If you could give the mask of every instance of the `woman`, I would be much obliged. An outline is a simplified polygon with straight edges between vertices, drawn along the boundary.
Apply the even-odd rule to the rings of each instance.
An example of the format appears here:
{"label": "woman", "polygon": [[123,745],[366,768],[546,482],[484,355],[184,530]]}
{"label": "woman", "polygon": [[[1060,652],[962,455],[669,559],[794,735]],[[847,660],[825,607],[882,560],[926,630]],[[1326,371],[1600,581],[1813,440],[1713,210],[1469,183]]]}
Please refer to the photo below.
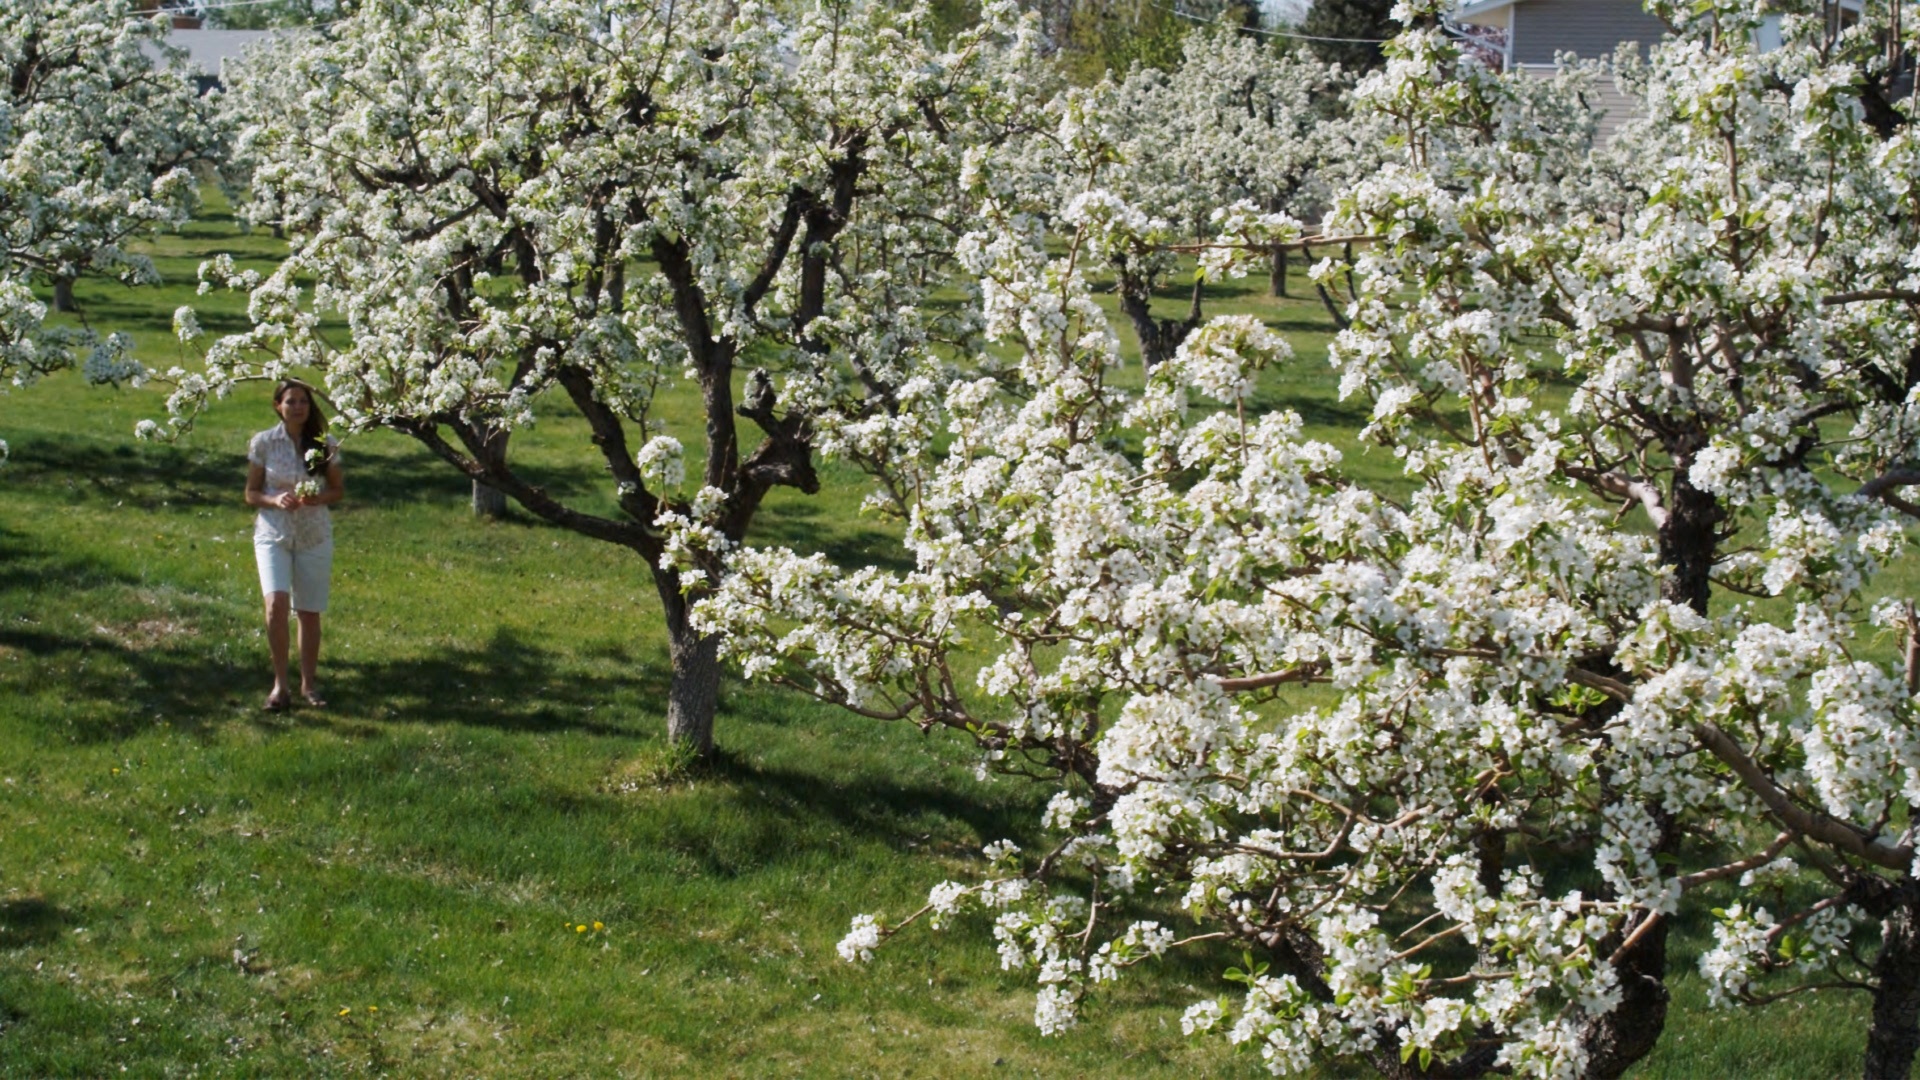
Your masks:
{"label": "woman", "polygon": [[263,595],[274,682],[264,706],[268,711],[282,711],[292,703],[288,679],[290,606],[298,615],[301,694],[308,705],[317,708],[326,705],[315,679],[321,636],[321,616],[327,605],[332,549],[330,518],[326,507],[341,500],[344,489],[337,441],[326,436],[327,424],[307,384],[290,378],[277,384],[272,401],[282,423],[253,436],[249,446],[246,503],[256,509],[255,548]]}

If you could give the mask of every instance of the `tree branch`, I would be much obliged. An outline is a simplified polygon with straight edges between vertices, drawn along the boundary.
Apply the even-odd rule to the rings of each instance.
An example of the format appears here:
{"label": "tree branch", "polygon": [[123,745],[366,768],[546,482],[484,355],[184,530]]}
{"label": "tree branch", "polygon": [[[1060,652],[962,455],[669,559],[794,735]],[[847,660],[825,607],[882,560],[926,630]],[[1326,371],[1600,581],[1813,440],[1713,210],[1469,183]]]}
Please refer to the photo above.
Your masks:
{"label": "tree branch", "polygon": [[1694,737],[1737,776],[1766,805],[1776,819],[1787,828],[1886,869],[1906,872],[1912,867],[1914,850],[1911,843],[1895,845],[1868,835],[1855,826],[1800,806],[1778,787],[1760,766],[1745,754],[1733,738],[1713,723],[1701,723],[1694,728]]}
{"label": "tree branch", "polygon": [[1683,876],[1679,880],[1680,888],[1684,891],[1710,882],[1724,879],[1769,864],[1793,841],[1793,832],[1781,832],[1765,850],[1741,860]]}
{"label": "tree branch", "polygon": [[1215,680],[1222,692],[1232,693],[1256,690],[1290,683],[1309,682],[1324,670],[1321,664],[1314,662],[1278,671],[1255,675]]}
{"label": "tree branch", "polygon": [[[478,459],[462,453],[442,437],[436,424],[424,421],[392,420],[385,425],[413,437],[470,478],[479,480],[505,493],[542,519],[583,535],[628,547],[654,563],[657,545],[640,525],[582,513],[554,499],[538,487],[527,483],[510,469],[503,466],[489,468]],[[462,432],[463,442],[471,435],[477,439],[477,433]]]}
{"label": "tree branch", "polygon": [[1562,469],[1568,476],[1610,494],[1638,501],[1647,511],[1656,529],[1664,527],[1669,517],[1659,488],[1645,480],[1632,477],[1616,471],[1599,471],[1579,466],[1566,466]]}
{"label": "tree branch", "polygon": [[1920,291],[1902,289],[1883,288],[1845,292],[1822,297],[1821,304],[1827,306],[1836,306],[1859,302],[1886,300],[1899,300],[1911,303],[1920,303]]}

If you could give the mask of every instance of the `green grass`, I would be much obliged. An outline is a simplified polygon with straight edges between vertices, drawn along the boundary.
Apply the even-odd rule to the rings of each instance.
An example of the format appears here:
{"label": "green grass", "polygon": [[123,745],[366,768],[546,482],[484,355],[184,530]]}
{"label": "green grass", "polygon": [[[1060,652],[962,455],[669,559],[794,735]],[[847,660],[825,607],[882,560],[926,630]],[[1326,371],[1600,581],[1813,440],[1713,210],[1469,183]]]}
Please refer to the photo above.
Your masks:
{"label": "green grass", "polygon": [[[351,441],[323,675],[333,707],[272,717],[258,711],[268,683],[242,482],[245,439],[272,421],[262,387],[242,389],[178,447],[134,444],[132,424],[162,410],[157,392],[89,390],[67,375],[0,398],[0,432],[14,452],[0,479],[0,1076],[145,1076],[1070,1075],[1260,1075],[1256,1059],[1180,1036],[1176,1017],[1189,999],[1228,991],[1219,956],[1195,955],[1148,970],[1087,1008],[1080,1029],[1052,1040],[1033,1032],[1029,979],[1002,973],[982,925],[910,936],[859,970],[832,952],[854,913],[906,914],[939,879],[967,875],[984,840],[1029,837],[1043,801],[1030,786],[974,781],[969,751],[955,740],[853,718],[793,696],[729,683],[717,725],[721,762],[699,777],[675,771],[664,747],[665,636],[645,568],[619,550],[526,519],[478,523],[466,513],[466,484],[409,440],[377,433]],[[1702,928],[1686,924],[1674,951],[1676,1010],[1642,1077],[1839,1075],[1857,1071],[1864,1002],[1839,998],[1733,1013],[1707,1012],[1692,967]],[[141,291],[83,282],[78,298],[94,326],[132,331],[149,362],[167,362],[173,307],[194,302],[210,331],[239,328],[239,297],[192,297],[193,266],[214,249],[269,265],[272,238],[237,235],[217,204],[207,219],[153,246],[168,285]],[[1361,408],[1339,401],[1322,363],[1330,329],[1316,301],[1270,301],[1254,278],[1216,288],[1208,312],[1256,311],[1287,330],[1302,358],[1267,382],[1261,404],[1294,409],[1368,474],[1392,475],[1392,454],[1353,445]],[[780,493],[755,535],[848,558],[899,559],[886,528],[857,517],[857,477],[831,469],[819,498]],[[515,440],[515,456],[541,483],[605,509],[611,502],[576,415],[560,408]]]}
{"label": "green grass", "polygon": [[[1172,964],[1093,1008],[1079,1032],[1049,1041],[1032,1030],[1030,980],[1003,972],[981,926],[903,942],[863,970],[839,962],[833,948],[854,913],[908,913],[939,879],[967,874],[985,840],[1030,834],[1042,800],[1026,785],[974,781],[971,754],[956,741],[849,717],[793,696],[729,684],[717,726],[723,760],[694,779],[672,770],[662,736],[666,672],[663,628],[645,567],[628,553],[515,516],[488,524],[467,515],[465,482],[408,440],[378,433],[351,441],[322,676],[334,706],[273,717],[258,711],[267,683],[248,511],[240,502],[246,437],[272,421],[262,386],[240,390],[178,447],[134,444],[131,425],[162,408],[158,392],[90,390],[69,374],[0,398],[0,426],[14,453],[0,480],[0,1025],[0,1075],[306,1075],[588,1076],[662,1074],[918,1075],[1235,1072],[1252,1064],[1179,1035],[1180,985],[1217,986],[1208,962]],[[192,298],[193,265],[211,247],[270,262],[271,238],[240,237],[218,216],[155,244],[167,286],[139,291],[83,282],[77,298],[93,326],[132,331],[144,356],[166,362],[170,311],[193,301],[210,329],[238,326],[237,297]],[[881,526],[858,519],[851,473],[833,472],[825,496],[775,498],[761,535],[854,557],[897,554]],[[576,416],[562,409],[516,440],[515,456],[544,483],[575,498],[610,502]]]}
{"label": "green grass", "polygon": [[[485,525],[467,517],[461,485],[399,438],[356,439],[324,668],[334,708],[271,718],[257,711],[266,683],[238,461],[243,439],[265,409],[256,392],[220,410],[187,448],[131,447],[122,433],[150,396],[91,392],[63,378],[6,399],[0,420],[13,442],[0,539],[0,1075],[100,1075],[123,1061],[150,1075],[414,1074],[595,1075],[667,1072],[955,1074],[1005,1066],[1031,1073],[1221,1069],[1217,1048],[1186,1044],[1169,1008],[1122,997],[1068,1040],[1039,1040],[1026,1022],[1031,988],[999,972],[984,933],[908,942],[863,971],[839,963],[832,948],[855,912],[910,910],[941,877],[964,874],[978,843],[1027,831],[1039,811],[1033,790],[973,782],[962,748],[903,727],[877,727],[788,696],[730,686],[717,728],[726,756],[713,775],[688,783],[662,767],[663,640],[644,567],[594,542],[516,520]],[[1203,980],[1201,969],[1179,969],[1163,979]]]}

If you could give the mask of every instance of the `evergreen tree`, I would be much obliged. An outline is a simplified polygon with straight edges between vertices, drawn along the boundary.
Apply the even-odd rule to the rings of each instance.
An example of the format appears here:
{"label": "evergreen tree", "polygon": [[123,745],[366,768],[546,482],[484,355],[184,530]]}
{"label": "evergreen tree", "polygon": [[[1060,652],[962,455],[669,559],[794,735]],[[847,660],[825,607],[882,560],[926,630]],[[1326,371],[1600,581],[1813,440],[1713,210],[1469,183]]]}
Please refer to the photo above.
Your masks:
{"label": "evergreen tree", "polygon": [[1346,40],[1316,40],[1309,43],[1315,54],[1323,60],[1338,63],[1349,71],[1364,72],[1383,64],[1382,43],[1401,29],[1391,15],[1394,0],[1314,0],[1301,25],[1301,32],[1314,38]]}

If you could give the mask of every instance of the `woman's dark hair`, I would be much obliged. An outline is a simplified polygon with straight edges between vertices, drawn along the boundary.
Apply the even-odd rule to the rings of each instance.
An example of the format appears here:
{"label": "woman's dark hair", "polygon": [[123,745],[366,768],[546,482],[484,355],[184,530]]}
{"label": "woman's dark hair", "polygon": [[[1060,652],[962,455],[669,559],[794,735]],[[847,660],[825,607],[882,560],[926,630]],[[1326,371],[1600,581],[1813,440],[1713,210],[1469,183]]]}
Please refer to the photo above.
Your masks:
{"label": "woman's dark hair", "polygon": [[272,401],[277,410],[286,394],[295,388],[304,391],[308,397],[309,410],[300,435],[299,448],[309,475],[318,475],[325,471],[328,456],[325,438],[328,426],[312,386],[298,379],[283,379],[275,388]]}

